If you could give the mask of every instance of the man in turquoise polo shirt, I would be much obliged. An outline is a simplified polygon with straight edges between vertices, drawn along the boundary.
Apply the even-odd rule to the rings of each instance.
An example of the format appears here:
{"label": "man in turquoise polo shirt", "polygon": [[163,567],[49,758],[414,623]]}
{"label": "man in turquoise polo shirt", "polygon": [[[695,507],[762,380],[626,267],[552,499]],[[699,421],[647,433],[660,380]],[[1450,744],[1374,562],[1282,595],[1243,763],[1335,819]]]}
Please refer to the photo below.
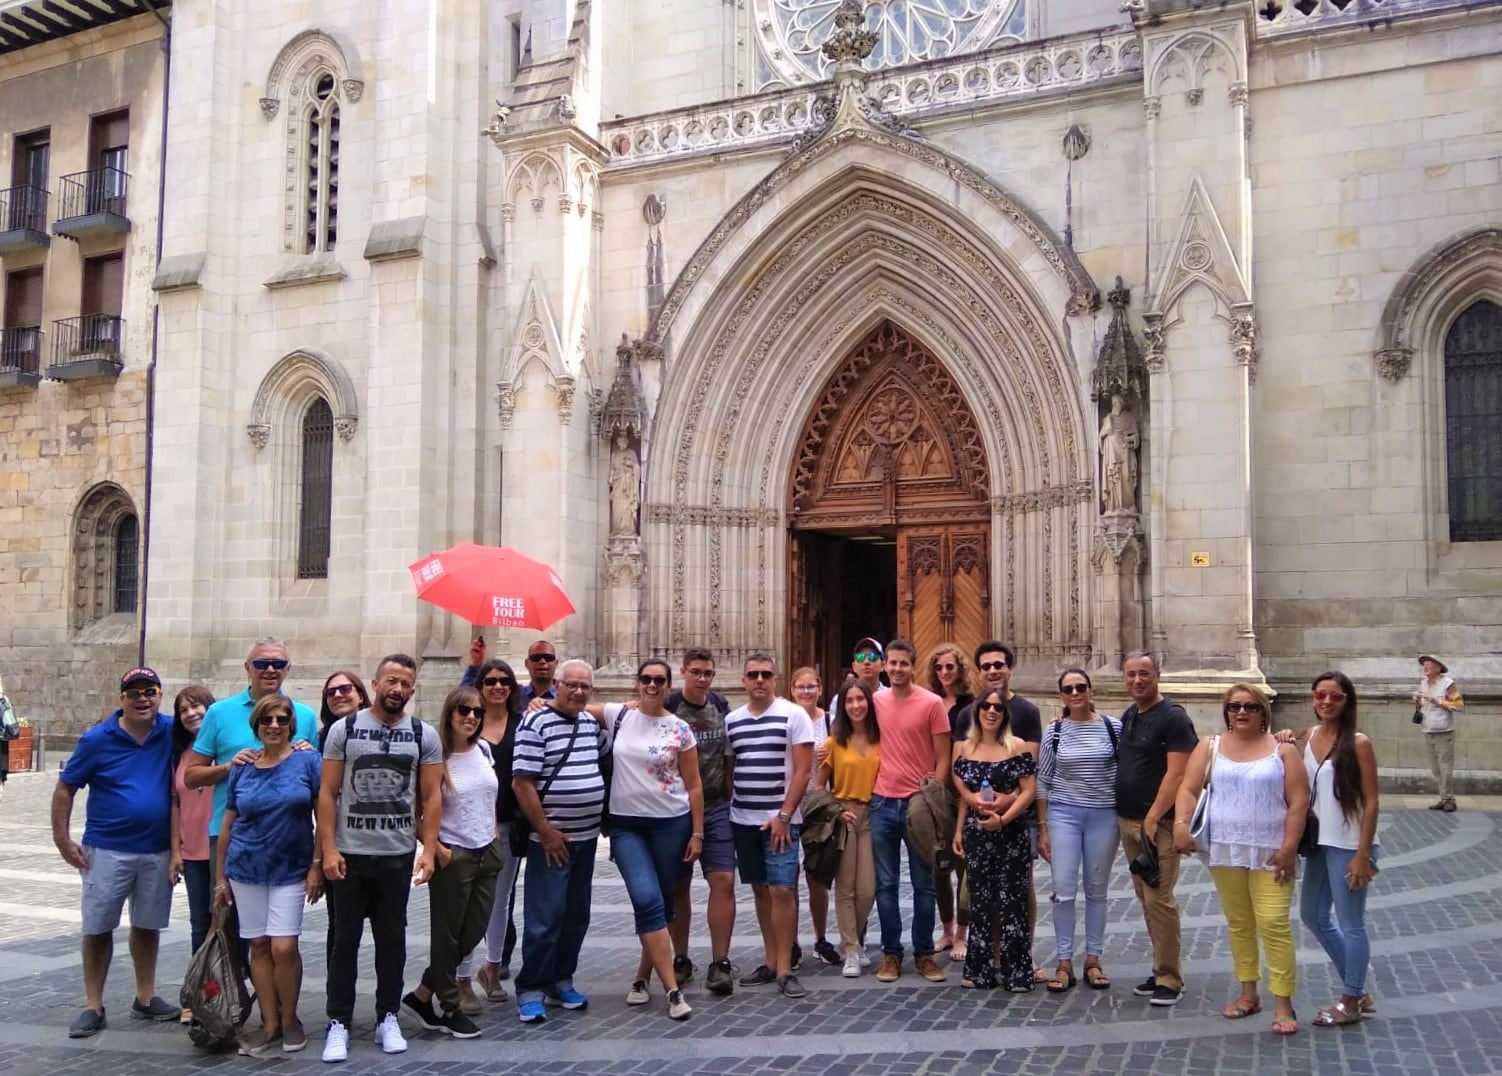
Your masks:
{"label": "man in turquoise polo shirt", "polygon": [[[227,802],[227,778],[232,765],[251,763],[258,757],[261,745],[249,722],[250,714],[256,702],[264,696],[279,693],[291,669],[287,648],[281,640],[268,636],[253,644],[244,666],[250,681],[245,691],[215,703],[206,711],[188,759],[183,782],[190,788],[214,786],[214,808],[209,828],[211,862],[216,862],[216,844]],[[295,726],[292,738],[296,749],[309,749],[317,743],[318,719],[314,709],[294,700]]]}
{"label": "man in turquoise polo shirt", "polygon": [[[82,873],[82,961],[86,996],[85,1007],[69,1028],[69,1038],[88,1038],[106,1027],[103,991],[113,951],[113,936],[127,898],[130,903],[130,945],[136,989],[130,1013],[133,1019],[168,1021],[177,1019],[181,1011],[154,993],[160,931],[169,926],[173,886],[180,871],[175,811],[172,804],[172,716],[158,711],[162,682],[152,669],[142,667],[129,670],[120,681],[121,708],[82,735],[62,772],[54,792],[51,813],[53,840],[64,860]],[[81,844],[71,838],[70,822],[75,793],[87,786],[85,830]]]}

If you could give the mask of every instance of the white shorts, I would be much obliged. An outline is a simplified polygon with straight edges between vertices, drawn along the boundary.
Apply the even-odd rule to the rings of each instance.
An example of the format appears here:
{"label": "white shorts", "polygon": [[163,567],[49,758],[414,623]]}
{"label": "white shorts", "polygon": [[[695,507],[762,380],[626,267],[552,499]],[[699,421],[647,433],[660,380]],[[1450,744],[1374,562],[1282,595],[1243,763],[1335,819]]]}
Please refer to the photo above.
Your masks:
{"label": "white shorts", "polygon": [[272,887],[230,881],[239,921],[241,939],[254,939],[264,937],[296,937],[301,935],[305,905],[305,889],[303,883]]}

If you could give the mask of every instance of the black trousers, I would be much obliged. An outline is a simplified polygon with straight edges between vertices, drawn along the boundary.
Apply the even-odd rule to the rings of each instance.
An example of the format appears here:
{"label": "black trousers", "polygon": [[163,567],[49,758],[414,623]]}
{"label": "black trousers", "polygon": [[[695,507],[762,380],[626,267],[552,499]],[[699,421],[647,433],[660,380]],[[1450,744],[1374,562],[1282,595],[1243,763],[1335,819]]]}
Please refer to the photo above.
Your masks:
{"label": "black trousers", "polygon": [[410,853],[393,856],[345,855],[346,878],[328,882],[328,896],[333,916],[333,947],[328,969],[326,1014],[330,1020],[338,1020],[347,1028],[352,1025],[359,955],[366,919],[370,921],[375,953],[377,1022],[398,1011],[403,990],[403,973],[406,960],[406,923],[414,856]]}

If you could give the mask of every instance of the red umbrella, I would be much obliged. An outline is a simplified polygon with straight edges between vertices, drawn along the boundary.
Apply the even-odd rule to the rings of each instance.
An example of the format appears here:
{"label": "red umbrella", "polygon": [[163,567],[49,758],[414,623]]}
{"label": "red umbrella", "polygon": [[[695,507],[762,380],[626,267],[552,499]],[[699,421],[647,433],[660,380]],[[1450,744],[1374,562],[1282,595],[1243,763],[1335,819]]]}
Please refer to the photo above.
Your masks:
{"label": "red umbrella", "polygon": [[461,543],[445,551],[427,556],[409,566],[418,597],[459,615],[473,624],[543,630],[576,611],[555,570],[510,548]]}

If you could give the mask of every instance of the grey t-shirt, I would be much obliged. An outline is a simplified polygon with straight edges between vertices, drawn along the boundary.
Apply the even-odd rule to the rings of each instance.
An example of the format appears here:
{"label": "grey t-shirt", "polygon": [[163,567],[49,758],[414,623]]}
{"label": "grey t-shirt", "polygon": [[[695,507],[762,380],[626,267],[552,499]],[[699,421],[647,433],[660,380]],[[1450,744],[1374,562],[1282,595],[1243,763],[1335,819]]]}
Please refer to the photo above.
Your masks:
{"label": "grey t-shirt", "polygon": [[416,807],[419,796],[418,767],[443,764],[442,745],[435,729],[421,723],[421,749],[414,740],[412,717],[405,715],[391,727],[378,720],[366,709],[357,713],[353,731],[346,737],[346,720],[336,721],[329,729],[323,752],[324,758],[345,762],[336,818],[336,846],[342,855],[397,855],[413,853],[417,844]]}

